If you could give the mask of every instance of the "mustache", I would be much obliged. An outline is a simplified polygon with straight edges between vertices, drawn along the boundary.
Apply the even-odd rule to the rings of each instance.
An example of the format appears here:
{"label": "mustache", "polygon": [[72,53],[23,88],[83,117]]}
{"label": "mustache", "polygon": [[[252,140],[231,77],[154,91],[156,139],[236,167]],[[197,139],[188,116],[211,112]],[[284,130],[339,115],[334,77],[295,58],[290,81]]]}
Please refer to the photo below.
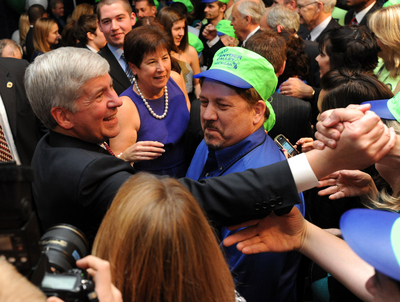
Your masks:
{"label": "mustache", "polygon": [[209,128],[213,129],[221,133],[222,132],[219,128],[214,125],[212,121],[206,121],[204,125],[204,129]]}

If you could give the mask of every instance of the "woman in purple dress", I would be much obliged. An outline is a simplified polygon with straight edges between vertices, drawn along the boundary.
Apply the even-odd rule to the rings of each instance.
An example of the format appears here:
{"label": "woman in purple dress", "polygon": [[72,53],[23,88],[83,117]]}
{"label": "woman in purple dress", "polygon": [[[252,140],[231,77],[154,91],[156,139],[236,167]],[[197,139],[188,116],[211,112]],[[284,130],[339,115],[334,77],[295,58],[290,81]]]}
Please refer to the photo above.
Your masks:
{"label": "woman in purple dress", "polygon": [[122,159],[135,163],[135,169],[152,173],[177,177],[181,177],[185,175],[187,167],[185,163],[184,144],[184,134],[189,121],[190,102],[187,96],[184,82],[181,75],[171,70],[170,41],[167,34],[159,29],[148,26],[142,26],[132,30],[125,38],[124,47],[125,57],[135,78],[134,84],[120,95],[124,103],[119,109],[117,116],[119,120],[120,134],[116,137],[110,140],[110,145],[115,154]]}

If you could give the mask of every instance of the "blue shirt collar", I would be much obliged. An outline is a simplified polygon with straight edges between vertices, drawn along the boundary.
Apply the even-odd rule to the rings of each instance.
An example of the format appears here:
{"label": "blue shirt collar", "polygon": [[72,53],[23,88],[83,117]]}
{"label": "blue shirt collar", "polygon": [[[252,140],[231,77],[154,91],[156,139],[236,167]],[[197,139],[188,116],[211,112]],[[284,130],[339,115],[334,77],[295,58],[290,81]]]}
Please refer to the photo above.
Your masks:
{"label": "blue shirt collar", "polygon": [[250,135],[241,141],[232,146],[222,149],[216,150],[209,147],[208,146],[209,156],[215,157],[217,164],[217,168],[222,171],[228,167],[238,159],[259,145],[263,143],[267,135],[265,132],[263,127],[261,127]]}

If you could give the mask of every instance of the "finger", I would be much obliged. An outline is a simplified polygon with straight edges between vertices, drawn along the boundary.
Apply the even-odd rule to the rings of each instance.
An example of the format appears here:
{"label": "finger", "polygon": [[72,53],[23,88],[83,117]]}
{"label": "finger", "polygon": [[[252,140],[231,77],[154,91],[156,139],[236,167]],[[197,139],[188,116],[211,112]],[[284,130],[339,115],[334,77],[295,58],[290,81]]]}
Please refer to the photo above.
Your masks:
{"label": "finger", "polygon": [[250,220],[252,221],[248,221],[237,225],[229,226],[228,227],[229,230],[235,230],[241,228],[243,228],[251,226],[258,224],[260,220]]}
{"label": "finger", "polygon": [[333,179],[337,179],[339,176],[341,172],[346,171],[350,171],[348,170],[339,170],[341,171],[337,171],[330,174],[322,178],[321,177],[320,184],[321,182],[321,181],[331,179],[331,178]]}
{"label": "finger", "polygon": [[164,147],[164,144],[161,143],[156,141],[142,141],[135,143],[141,146],[158,147]]}
{"label": "finger", "polygon": [[370,104],[362,104],[364,105],[356,104],[351,104],[346,107],[346,108],[351,109],[356,109],[361,111],[365,113],[367,111],[370,109]]}
{"label": "finger", "polygon": [[318,194],[319,196],[323,196],[335,194],[341,191],[337,191],[340,189],[335,185],[333,186],[331,186],[325,189],[319,191]]}
{"label": "finger", "polygon": [[[382,137],[380,142],[377,142],[378,144],[377,148],[378,150],[376,154],[375,153],[374,161],[377,162],[380,160],[389,153],[391,149],[395,146],[397,138],[397,136],[393,128],[390,128],[388,133],[386,132]],[[385,138],[388,134],[389,136],[389,140],[386,144],[385,142]],[[379,146],[383,144],[382,148]]]}
{"label": "finger", "polygon": [[269,251],[267,246],[263,243],[262,242],[248,246],[242,248],[241,250],[243,254],[256,254],[264,252],[268,252]]}
{"label": "finger", "polygon": [[325,115],[324,111],[320,116],[322,122],[325,127],[330,127],[340,122],[344,122],[345,121],[349,122],[353,122],[359,119],[363,116],[364,116],[364,112],[360,110],[356,109],[347,108],[343,109],[344,108],[340,108],[336,109],[332,110],[334,111],[329,110]]}
{"label": "finger", "polygon": [[133,152],[146,152],[161,153],[165,153],[165,149],[153,147],[138,147],[140,148],[136,148],[138,149]]}
{"label": "finger", "polygon": [[324,179],[326,180],[321,180],[319,181],[320,185],[316,186],[319,187],[333,186],[337,185],[336,184],[337,179]]}
{"label": "finger", "polygon": [[223,244],[226,246],[230,246],[238,242],[245,241],[243,240],[248,240],[257,236],[257,231],[255,226],[252,226],[239,231],[234,234],[227,237],[223,240]]}

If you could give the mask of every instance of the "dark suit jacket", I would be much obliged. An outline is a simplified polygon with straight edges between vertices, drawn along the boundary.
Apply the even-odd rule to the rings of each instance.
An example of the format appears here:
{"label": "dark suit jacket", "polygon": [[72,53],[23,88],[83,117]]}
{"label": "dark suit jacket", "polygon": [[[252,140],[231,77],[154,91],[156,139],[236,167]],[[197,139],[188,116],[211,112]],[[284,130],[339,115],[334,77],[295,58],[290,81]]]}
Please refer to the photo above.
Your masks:
{"label": "dark suit jacket", "polygon": [[132,85],[131,84],[125,72],[113,54],[108,47],[108,43],[105,47],[100,50],[99,54],[108,61],[108,62],[110,66],[110,71],[109,73],[113,81],[114,88],[118,95],[119,95]]}
{"label": "dark suit jacket", "polygon": [[[333,19],[331,19],[327,26],[316,39],[315,42],[319,42],[322,36],[328,31],[334,28],[338,28],[341,26]],[[298,32],[297,32],[299,36],[300,36],[305,40],[307,36],[310,32],[308,30],[305,26],[301,26]]]}
{"label": "dark suit jacket", "polygon": [[319,87],[320,83],[320,69],[318,63],[315,59],[319,54],[318,43],[313,41],[305,40],[304,41],[305,47],[304,49],[305,53],[309,56],[310,60],[310,67],[307,84],[314,87]]}
{"label": "dark suit jacket", "polygon": [[199,34],[199,38],[202,42],[204,46],[204,48],[202,52],[203,56],[203,66],[207,66],[207,70],[211,67],[215,53],[221,48],[225,46],[224,45],[220,39],[215,45],[214,45],[210,48],[207,43],[207,39],[202,34],[204,29],[208,24],[208,23],[202,25]]}
{"label": "dark suit jacket", "polygon": [[40,130],[41,124],[33,112],[25,93],[24,80],[23,81],[26,68],[28,65],[28,61],[11,58],[0,58],[0,94],[4,104],[18,154],[23,165],[30,165],[33,154],[41,135]]}
{"label": "dark suit jacket", "polygon": [[270,99],[271,103],[276,115],[276,122],[274,127],[268,133],[273,140],[278,134],[283,134],[294,145],[297,141],[297,140],[303,137],[312,137],[312,132],[310,120],[311,120],[311,106],[309,102],[292,97],[279,94],[275,92]]}
{"label": "dark suit jacket", "polygon": [[25,40],[26,50],[26,59],[30,62],[32,61],[33,51],[34,53],[33,38],[33,27],[30,27],[30,28],[26,36],[26,42]]}
{"label": "dark suit jacket", "polygon": [[319,43],[319,40],[320,42],[322,36],[327,32],[332,29],[342,27],[333,19],[332,18],[330,22],[329,22],[327,26],[316,39],[315,41]]}
{"label": "dark suit jacket", "polygon": [[[98,145],[50,131],[50,133],[44,136],[37,146],[32,163],[34,171],[35,180],[32,186],[34,198],[40,219],[45,229],[57,223],[69,223],[81,229],[92,241],[107,209],[119,188],[136,171],[129,164],[109,154]],[[272,209],[271,205],[275,205],[274,210],[278,207],[283,207],[301,202],[291,173],[286,160],[276,164],[258,169],[205,180],[199,182],[184,178],[180,180],[191,192],[207,214],[209,219],[217,226],[230,225],[267,216]],[[281,206],[277,205],[280,201],[284,202]]]}
{"label": "dark suit jacket", "polygon": [[[369,10],[361,21],[358,25],[363,25],[367,26],[367,20],[369,15],[379,9],[382,8],[382,4],[380,1],[376,1],[376,2],[373,7]],[[352,19],[354,15],[355,11],[355,9],[351,9],[346,13],[345,18],[345,24],[348,25]]]}

